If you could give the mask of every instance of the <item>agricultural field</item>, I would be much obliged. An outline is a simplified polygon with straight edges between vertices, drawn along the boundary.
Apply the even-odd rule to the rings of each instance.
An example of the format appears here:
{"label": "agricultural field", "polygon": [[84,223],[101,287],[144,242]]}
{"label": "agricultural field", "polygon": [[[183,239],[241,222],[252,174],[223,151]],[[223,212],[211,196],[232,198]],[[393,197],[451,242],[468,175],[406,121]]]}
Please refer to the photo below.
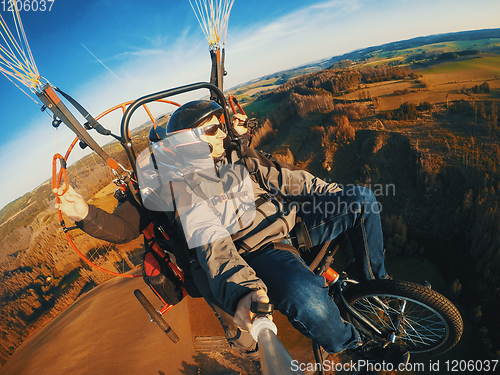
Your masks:
{"label": "agricultural field", "polygon": [[[388,81],[365,84],[338,97],[347,100],[357,100],[368,97],[377,98],[377,105],[376,110],[390,110],[396,108],[405,102],[417,104],[424,102],[435,103],[471,98],[464,91],[487,81],[491,92],[487,95],[475,93],[474,97],[480,99],[500,99],[500,57],[497,52],[500,52],[500,38],[483,38],[485,39],[449,41],[419,45],[414,47],[388,50],[384,48],[367,52],[360,51],[355,54],[357,58],[343,63],[353,69],[374,68],[381,66],[409,66],[415,74],[416,78],[397,81]],[[240,95],[245,93],[245,98],[242,103],[248,106],[249,113],[253,112],[261,118],[269,113],[268,102],[252,105],[256,100],[265,98],[271,83],[276,81],[265,76],[261,81],[254,82],[250,85],[239,87],[236,92],[236,97],[240,100]],[[281,73],[279,83],[283,83],[295,77],[292,70],[285,75]],[[312,72],[318,69],[309,67]],[[234,96],[236,91],[230,91]],[[425,43],[425,37],[421,43]]]}
{"label": "agricultural field", "polygon": [[230,90],[227,94],[230,95],[235,96],[240,103],[243,104],[251,102],[258,96],[265,93],[273,90],[279,86],[279,78],[275,77],[247,84],[238,87]]}
{"label": "agricultural field", "polygon": [[457,61],[439,63],[429,68],[420,68],[412,70],[418,78],[395,81],[379,82],[361,85],[358,89],[342,96],[341,99],[352,100],[357,100],[363,97],[376,98],[376,110],[382,111],[395,109],[405,102],[417,105],[424,102],[435,103],[470,99],[472,94],[465,92],[487,81],[490,93],[477,93],[472,96],[476,99],[487,100],[500,98],[500,56],[496,55],[487,56],[477,56]]}
{"label": "agricultural field", "polygon": [[270,114],[272,110],[274,110],[278,105],[278,103],[272,103],[270,99],[269,98],[255,101],[245,106],[244,109],[249,116],[254,117],[262,118]]}
{"label": "agricultural field", "polygon": [[488,39],[453,41],[434,43],[428,44],[415,47],[389,51],[385,51],[383,50],[371,52],[367,57],[367,59],[375,60],[374,63],[378,64],[386,62],[389,59],[394,58],[400,60],[427,60],[430,55],[438,55],[443,53],[470,50],[477,50],[488,51],[496,47],[500,47],[500,38],[486,38]]}

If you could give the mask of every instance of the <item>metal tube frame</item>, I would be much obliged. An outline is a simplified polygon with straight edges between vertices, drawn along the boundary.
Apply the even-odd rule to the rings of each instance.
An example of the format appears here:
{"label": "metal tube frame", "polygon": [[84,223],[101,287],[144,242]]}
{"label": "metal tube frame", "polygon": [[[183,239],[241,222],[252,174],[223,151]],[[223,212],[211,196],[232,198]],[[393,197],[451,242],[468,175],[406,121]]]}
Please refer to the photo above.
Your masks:
{"label": "metal tube frame", "polygon": [[36,94],[46,107],[69,128],[75,133],[80,140],[84,142],[93,150],[116,172],[119,166],[95,141],[65,105],[50,84],[46,84],[41,92],[37,92]]}
{"label": "metal tube frame", "polygon": [[199,82],[154,93],[144,96],[138,99],[129,106],[122,118],[121,125],[121,131],[122,145],[130,162],[135,175],[137,175],[136,162],[136,155],[131,140],[129,130],[130,121],[132,116],[136,110],[144,105],[158,100],[177,95],[201,89],[207,89],[214,93],[223,109],[226,126],[230,136],[232,136],[229,124],[230,120],[228,106],[225,98],[221,90],[213,84],[205,82]]}

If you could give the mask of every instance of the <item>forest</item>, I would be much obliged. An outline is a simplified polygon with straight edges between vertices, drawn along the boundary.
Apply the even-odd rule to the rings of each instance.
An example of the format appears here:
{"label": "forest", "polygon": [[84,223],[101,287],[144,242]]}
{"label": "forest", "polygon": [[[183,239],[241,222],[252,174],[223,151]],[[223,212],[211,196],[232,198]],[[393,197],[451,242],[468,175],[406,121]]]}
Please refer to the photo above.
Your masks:
{"label": "forest", "polygon": [[[384,67],[330,69],[295,78],[271,92],[260,96],[254,104],[246,108],[251,111],[276,103],[271,111],[261,118],[262,126],[255,132],[252,145],[273,154],[277,159],[297,164],[326,179],[348,184],[353,182],[370,187],[396,185],[395,195],[377,197],[384,207],[382,215],[387,256],[397,264],[398,257],[410,256],[427,259],[437,266],[446,283],[446,289],[438,290],[459,305],[474,338],[479,344],[466,349],[477,358],[498,358],[500,346],[500,324],[496,316],[500,308],[500,168],[500,124],[498,120],[498,76],[489,81],[464,85],[459,89],[441,95],[442,100],[420,101],[423,93],[435,89],[432,85],[422,86],[420,73],[409,68]],[[400,103],[393,109],[381,110],[377,108],[381,98],[367,95],[377,82],[405,83],[416,89],[394,94],[394,90],[384,96]],[[464,95],[460,100],[446,100],[454,93]],[[251,114],[260,117],[258,111]]]}

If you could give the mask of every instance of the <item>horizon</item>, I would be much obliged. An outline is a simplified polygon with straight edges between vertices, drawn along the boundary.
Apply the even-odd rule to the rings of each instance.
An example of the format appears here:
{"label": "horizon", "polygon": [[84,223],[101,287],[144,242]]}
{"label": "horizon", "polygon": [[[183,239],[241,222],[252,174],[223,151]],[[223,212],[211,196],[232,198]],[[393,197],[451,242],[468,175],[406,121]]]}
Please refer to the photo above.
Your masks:
{"label": "horizon", "polygon": [[[75,98],[94,116],[115,104],[168,88],[209,79],[210,65],[208,46],[188,1],[180,2],[154,0],[141,15],[134,11],[136,4],[129,0],[120,2],[121,10],[113,9],[113,1],[91,0],[86,5],[61,3],[56,0],[53,4],[54,13],[38,14],[25,12],[21,14],[29,43],[41,74]],[[277,73],[364,49],[421,37],[477,30],[498,29],[494,15],[500,11],[500,4],[492,0],[483,0],[475,2],[441,0],[416,4],[403,0],[378,1],[384,5],[377,6],[373,0],[289,1],[279,0],[260,8],[255,0],[244,2],[236,0],[229,19],[229,29],[226,44],[226,90]],[[5,176],[1,183],[0,210],[50,180],[51,157],[60,148],[65,149],[75,135],[62,127],[54,134],[48,118],[19,90],[6,79],[0,79],[0,100],[4,114],[0,132],[0,159]],[[427,16],[425,27],[417,21],[396,19],[406,14]],[[64,21],[58,23],[56,29],[49,29],[50,21],[65,16]],[[50,45],[55,39],[62,49],[57,55]],[[87,28],[89,18],[96,22],[95,31]],[[451,15],[447,20],[439,18],[444,9]],[[102,12],[102,7],[116,11],[108,13]],[[341,40],[335,39],[339,32],[345,37]],[[11,125],[21,121],[21,127]],[[152,23],[140,24],[150,19]],[[174,8],[173,14],[166,10]]]}

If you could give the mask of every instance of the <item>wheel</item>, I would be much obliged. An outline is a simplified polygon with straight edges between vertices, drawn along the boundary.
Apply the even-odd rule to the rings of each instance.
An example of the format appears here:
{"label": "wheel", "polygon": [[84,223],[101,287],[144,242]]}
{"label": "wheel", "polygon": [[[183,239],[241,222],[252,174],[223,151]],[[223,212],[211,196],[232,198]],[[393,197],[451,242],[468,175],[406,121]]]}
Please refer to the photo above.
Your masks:
{"label": "wheel", "polygon": [[134,290],[134,294],[139,301],[148,313],[151,318],[166,334],[171,340],[175,343],[179,342],[179,338],[177,335],[172,329],[165,321],[160,313],[153,307],[149,301],[139,289]]}
{"label": "wheel", "polygon": [[[343,294],[348,304],[380,330],[383,339],[387,339],[393,332],[396,337],[396,342],[405,346],[410,353],[433,355],[440,354],[452,348],[460,340],[463,329],[463,321],[456,307],[442,295],[427,287],[413,283],[388,279],[389,280],[373,280],[350,285],[346,289]],[[368,330],[355,320],[349,319],[356,328],[366,331]]]}

